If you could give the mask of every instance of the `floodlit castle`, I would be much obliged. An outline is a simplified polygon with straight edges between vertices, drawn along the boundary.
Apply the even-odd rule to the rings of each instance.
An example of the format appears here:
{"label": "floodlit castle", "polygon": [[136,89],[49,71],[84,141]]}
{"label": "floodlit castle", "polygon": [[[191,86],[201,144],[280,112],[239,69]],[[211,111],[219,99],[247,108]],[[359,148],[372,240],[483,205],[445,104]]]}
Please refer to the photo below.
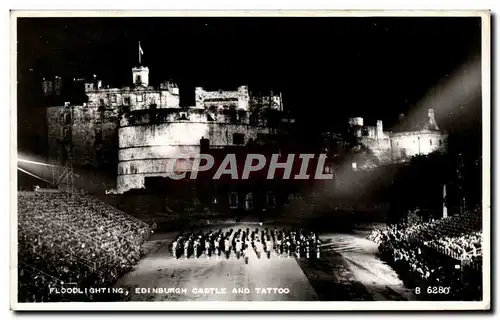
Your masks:
{"label": "floodlit castle", "polygon": [[[145,187],[145,182],[148,177],[166,177],[168,172],[165,160],[181,155],[189,157],[200,153],[201,140],[211,149],[244,146],[252,142],[261,144],[278,141],[280,135],[286,133],[289,125],[295,121],[285,116],[281,94],[252,95],[247,86],[240,86],[234,91],[208,91],[201,87],[195,89],[195,105],[187,107],[180,106],[179,88],[174,81],[166,81],[155,87],[149,84],[149,68],[142,65],[131,69],[131,86],[119,88],[112,88],[105,86],[97,78],[84,82],[85,93],[87,102],[77,105],[68,102],[63,106],[49,107],[47,111],[49,135],[50,158],[64,163],[69,159],[74,163],[96,167],[103,165],[117,169],[116,192],[122,193],[132,189],[140,189]],[[44,92],[53,87],[50,81],[44,81]],[[185,163],[186,168],[191,168],[191,163]]]}
{"label": "floodlit castle", "polygon": [[384,131],[382,120],[377,121],[375,126],[368,126],[363,124],[363,118],[358,117],[349,119],[348,131],[351,138],[354,138],[355,143],[364,147],[371,151],[375,157],[377,157],[381,163],[394,162],[403,162],[417,155],[426,155],[436,151],[444,151],[447,137],[447,135],[442,133],[439,128],[435,119],[435,114],[433,109],[428,109],[426,121],[418,122],[413,124],[405,123],[402,117],[399,119],[403,122],[398,126],[398,130],[392,132]]}

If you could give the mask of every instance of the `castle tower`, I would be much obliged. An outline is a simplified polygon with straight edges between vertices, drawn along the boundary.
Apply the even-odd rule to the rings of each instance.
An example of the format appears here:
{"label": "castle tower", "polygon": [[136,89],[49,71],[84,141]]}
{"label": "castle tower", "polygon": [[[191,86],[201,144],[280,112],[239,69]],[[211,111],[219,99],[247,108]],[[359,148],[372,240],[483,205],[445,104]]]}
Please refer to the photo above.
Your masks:
{"label": "castle tower", "polygon": [[248,86],[243,85],[238,87],[238,107],[239,109],[248,110],[249,98]]}
{"label": "castle tower", "polygon": [[382,120],[377,120],[376,131],[376,137],[379,139],[383,138],[383,124]]}
{"label": "castle tower", "polygon": [[149,71],[148,67],[142,65],[142,56],[144,53],[141,46],[140,41],[138,44],[138,56],[139,66],[137,67],[132,68],[133,82],[134,85],[138,86],[147,87],[149,83]]}
{"label": "castle tower", "polygon": [[136,67],[132,68],[133,84],[137,86],[147,87],[149,83],[149,68],[144,66],[138,66],[140,67]]}
{"label": "castle tower", "polygon": [[427,125],[425,129],[439,131],[439,128],[435,119],[435,114],[433,109],[428,109],[428,121]]}
{"label": "castle tower", "polygon": [[348,122],[349,126],[349,132],[355,137],[361,137],[362,133],[363,122],[363,118],[359,117],[354,117],[356,118],[349,118]]}
{"label": "castle tower", "polygon": [[203,108],[204,106],[204,99],[205,89],[204,91],[203,87],[196,87],[195,90],[195,104],[197,108]]}
{"label": "castle tower", "polygon": [[179,95],[179,90],[178,86],[174,81],[170,80],[167,83],[167,87],[168,89],[172,94]]}

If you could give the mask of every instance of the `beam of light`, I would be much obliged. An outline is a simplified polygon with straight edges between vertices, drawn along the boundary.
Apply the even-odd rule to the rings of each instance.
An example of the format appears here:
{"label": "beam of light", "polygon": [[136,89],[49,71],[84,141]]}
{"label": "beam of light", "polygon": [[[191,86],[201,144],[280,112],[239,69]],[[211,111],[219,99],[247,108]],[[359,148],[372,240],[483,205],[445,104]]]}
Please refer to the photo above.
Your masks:
{"label": "beam of light", "polygon": [[58,167],[58,166],[50,164],[34,161],[33,161],[22,159],[20,159],[19,157],[18,162],[25,163],[34,164],[44,166],[54,167]]}
{"label": "beam of light", "polygon": [[34,177],[40,180],[48,183],[50,184],[52,183],[36,175],[25,170],[21,168],[17,167],[18,170],[29,175]]}
{"label": "beam of light", "polygon": [[[444,78],[423,97],[420,101],[410,112],[406,118],[409,124],[415,124],[420,122],[422,114],[426,114],[429,107],[434,109],[438,124],[441,128],[450,127],[452,123],[455,129],[460,129],[460,125],[466,125],[457,121],[458,116],[474,109],[474,100],[481,96],[481,57],[475,57],[462,65],[452,74]],[[397,170],[374,170],[368,174],[354,174],[351,165],[353,161],[358,162],[363,157],[351,151],[347,159],[335,172],[335,176],[333,180],[318,181],[309,193],[300,200],[296,200],[289,206],[291,212],[286,212],[291,216],[295,215],[301,218],[315,218],[311,211],[311,202],[317,207],[324,209],[337,201],[347,199],[357,204],[367,194],[377,189],[380,185],[380,181],[390,181]],[[397,125],[394,129],[401,128]]]}
{"label": "beam of light", "polygon": [[[408,115],[409,121],[417,122],[421,119],[420,115],[430,108],[434,109],[438,124],[441,128],[446,127],[450,127],[450,124],[456,125],[455,122],[460,114],[464,113],[473,106],[474,99],[481,96],[481,86],[482,82],[481,75],[481,58],[476,56],[471,59],[457,68],[452,74],[445,77],[424,96]],[[394,128],[398,129],[398,125]]]}

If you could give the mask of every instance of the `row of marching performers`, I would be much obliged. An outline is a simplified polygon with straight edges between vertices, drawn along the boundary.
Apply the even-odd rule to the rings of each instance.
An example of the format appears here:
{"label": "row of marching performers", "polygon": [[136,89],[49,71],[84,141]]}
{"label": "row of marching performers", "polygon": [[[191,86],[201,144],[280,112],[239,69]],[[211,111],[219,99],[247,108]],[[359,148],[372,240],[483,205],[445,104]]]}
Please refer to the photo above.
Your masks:
{"label": "row of marching performers", "polygon": [[191,257],[198,258],[204,254],[207,259],[214,255],[217,259],[222,256],[228,259],[233,255],[238,259],[242,256],[248,262],[249,250],[253,250],[259,260],[263,256],[271,259],[271,253],[274,251],[278,257],[316,258],[320,258],[321,243],[316,233],[311,232],[300,229],[295,229],[290,231],[285,229],[278,230],[258,229],[251,230],[248,228],[244,230],[240,229],[236,230],[231,229],[225,232],[221,229],[217,231],[211,230],[205,234],[199,231],[185,234],[181,233],[174,240],[172,247],[172,254],[176,259],[183,256],[186,259]]}

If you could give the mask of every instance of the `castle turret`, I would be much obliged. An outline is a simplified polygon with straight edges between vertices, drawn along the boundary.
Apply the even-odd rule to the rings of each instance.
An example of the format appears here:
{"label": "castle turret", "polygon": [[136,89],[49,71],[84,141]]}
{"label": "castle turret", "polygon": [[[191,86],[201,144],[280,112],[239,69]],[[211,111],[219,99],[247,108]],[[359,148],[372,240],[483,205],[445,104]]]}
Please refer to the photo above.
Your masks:
{"label": "castle turret", "polygon": [[102,80],[98,80],[96,75],[94,73],[93,78],[93,79],[89,81],[85,81],[84,84],[85,92],[89,92],[98,90],[102,88]]}
{"label": "castle turret", "polygon": [[363,118],[359,117],[354,117],[356,118],[349,118],[349,132],[356,137],[361,137],[362,133],[363,122]]}
{"label": "castle turret", "polygon": [[376,131],[376,137],[379,138],[379,139],[383,137],[383,124],[382,120],[377,120]]}
{"label": "castle turret", "polygon": [[133,82],[136,86],[138,86],[147,87],[149,83],[149,68],[144,66],[138,66],[140,67],[136,67],[132,68]]}
{"label": "castle turret", "polygon": [[160,85],[160,89],[164,90],[168,90],[171,94],[175,95],[179,95],[179,90],[178,86],[174,81],[170,80],[168,81],[162,82]]}
{"label": "castle turret", "polygon": [[435,119],[435,116],[434,109],[428,109],[428,122],[426,128],[426,129],[430,130],[439,131],[439,128]]}
{"label": "castle turret", "polygon": [[238,108],[241,109],[246,110],[248,109],[249,99],[249,95],[248,86],[244,85],[245,86],[239,86],[238,89]]}
{"label": "castle turret", "polygon": [[195,104],[197,108],[203,108],[204,106],[203,101],[204,103],[204,97],[205,89],[204,91],[203,87],[196,87],[195,90]]}

